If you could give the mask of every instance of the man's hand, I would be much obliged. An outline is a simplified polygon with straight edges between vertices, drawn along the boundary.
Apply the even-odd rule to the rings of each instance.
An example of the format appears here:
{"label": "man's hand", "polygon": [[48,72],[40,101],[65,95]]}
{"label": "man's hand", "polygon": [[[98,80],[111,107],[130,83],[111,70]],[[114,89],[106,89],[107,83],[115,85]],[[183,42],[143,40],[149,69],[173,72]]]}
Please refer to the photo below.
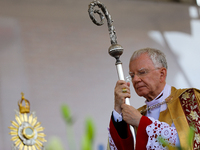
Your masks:
{"label": "man's hand", "polygon": [[[116,84],[114,93],[115,95],[115,103],[114,107],[115,111],[116,111],[120,114],[122,112],[121,105],[125,103],[125,98],[129,98],[131,97],[130,92],[130,87],[129,89],[130,85],[129,81],[128,83],[122,80],[118,80]],[[123,89],[126,89],[127,91],[128,92],[123,92]]]}
{"label": "man's hand", "polygon": [[134,126],[138,127],[140,120],[142,116],[138,110],[131,106],[126,104],[122,104],[121,106],[122,110],[122,113],[123,119],[126,123],[131,125]]}

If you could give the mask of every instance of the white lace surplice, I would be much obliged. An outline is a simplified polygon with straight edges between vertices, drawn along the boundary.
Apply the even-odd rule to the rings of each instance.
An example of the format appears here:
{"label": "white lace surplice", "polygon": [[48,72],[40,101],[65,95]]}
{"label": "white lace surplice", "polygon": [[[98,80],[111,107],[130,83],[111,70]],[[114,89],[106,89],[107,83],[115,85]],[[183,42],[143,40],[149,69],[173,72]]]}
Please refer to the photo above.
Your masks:
{"label": "white lace surplice", "polygon": [[150,117],[148,118],[151,119],[152,123],[153,124],[148,125],[146,129],[146,131],[148,135],[148,141],[146,146],[147,150],[151,149],[158,150],[166,150],[166,148],[162,146],[158,140],[158,137],[160,137],[167,142],[173,146],[175,146],[177,139],[177,132],[175,127],[170,127],[167,123],[163,122],[161,122]]}

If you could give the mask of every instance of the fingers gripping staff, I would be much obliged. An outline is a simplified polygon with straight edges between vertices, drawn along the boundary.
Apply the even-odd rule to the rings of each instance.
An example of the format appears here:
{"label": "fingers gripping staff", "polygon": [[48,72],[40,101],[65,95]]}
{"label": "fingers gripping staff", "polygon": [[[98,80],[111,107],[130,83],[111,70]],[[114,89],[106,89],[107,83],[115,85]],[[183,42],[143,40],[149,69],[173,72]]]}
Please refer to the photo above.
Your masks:
{"label": "fingers gripping staff", "polygon": [[[88,12],[90,17],[94,24],[98,25],[99,26],[103,25],[103,19],[106,17],[107,21],[108,28],[111,42],[111,46],[109,47],[108,52],[110,55],[116,59],[116,63],[115,63],[119,80],[124,80],[124,76],[122,67],[122,63],[119,59],[123,52],[123,49],[121,45],[117,44],[117,40],[115,29],[112,23],[113,23],[113,19],[112,21],[111,16],[104,5],[100,2],[95,0],[89,4],[89,7]],[[131,125],[130,127],[131,131],[133,135],[134,143],[134,147],[135,149],[135,145],[136,141],[134,128]],[[97,14],[98,14],[100,18],[100,22],[97,21],[94,15]],[[129,105],[130,105],[130,103],[129,98],[126,98],[125,103]],[[94,10],[94,9],[96,6],[100,8],[102,11],[102,12],[99,10]],[[102,13],[103,11],[104,15]],[[127,91],[122,91],[125,92]],[[105,17],[104,16],[105,14]]]}

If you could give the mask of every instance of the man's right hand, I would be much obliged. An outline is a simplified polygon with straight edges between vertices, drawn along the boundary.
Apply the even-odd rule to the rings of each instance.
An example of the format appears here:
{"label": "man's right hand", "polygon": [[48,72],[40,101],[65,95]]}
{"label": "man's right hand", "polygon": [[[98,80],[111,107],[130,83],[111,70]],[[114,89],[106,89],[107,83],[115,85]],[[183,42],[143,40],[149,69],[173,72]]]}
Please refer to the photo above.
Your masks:
{"label": "man's right hand", "polygon": [[[130,92],[130,83],[128,82],[126,82],[122,80],[118,80],[116,84],[114,92],[115,96],[115,103],[114,107],[115,111],[116,111],[120,114],[122,111],[121,105],[125,103],[125,99],[128,98],[130,98],[131,97]],[[126,89],[127,91],[128,92],[123,92],[123,89]]]}

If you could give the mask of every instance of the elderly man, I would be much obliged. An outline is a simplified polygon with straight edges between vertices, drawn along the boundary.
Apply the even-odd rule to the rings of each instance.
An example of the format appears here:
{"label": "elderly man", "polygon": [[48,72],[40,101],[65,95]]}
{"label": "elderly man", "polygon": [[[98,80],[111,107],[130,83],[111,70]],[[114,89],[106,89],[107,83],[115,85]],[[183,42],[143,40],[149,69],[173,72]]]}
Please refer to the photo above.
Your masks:
{"label": "elderly man", "polygon": [[[125,104],[125,98],[130,98],[130,83],[121,80],[117,81],[115,88],[115,98],[114,109],[110,120],[109,131],[109,140],[108,149],[119,150],[134,150],[134,141],[130,130],[129,125],[133,126],[137,130],[136,137],[136,150],[147,150],[145,149],[157,150],[168,149],[158,141],[158,137],[160,137],[170,144],[170,145],[180,147],[188,150],[193,149],[200,149],[200,113],[199,109],[200,99],[200,91],[194,88],[184,89],[177,89],[167,84],[166,85],[167,67],[167,62],[164,54],[158,50],[150,48],[145,48],[134,52],[130,60],[129,67],[130,74],[135,92],[146,99],[146,104],[137,110],[133,107]],[[188,134],[191,126],[194,130],[194,139],[190,144],[188,141]]]}

